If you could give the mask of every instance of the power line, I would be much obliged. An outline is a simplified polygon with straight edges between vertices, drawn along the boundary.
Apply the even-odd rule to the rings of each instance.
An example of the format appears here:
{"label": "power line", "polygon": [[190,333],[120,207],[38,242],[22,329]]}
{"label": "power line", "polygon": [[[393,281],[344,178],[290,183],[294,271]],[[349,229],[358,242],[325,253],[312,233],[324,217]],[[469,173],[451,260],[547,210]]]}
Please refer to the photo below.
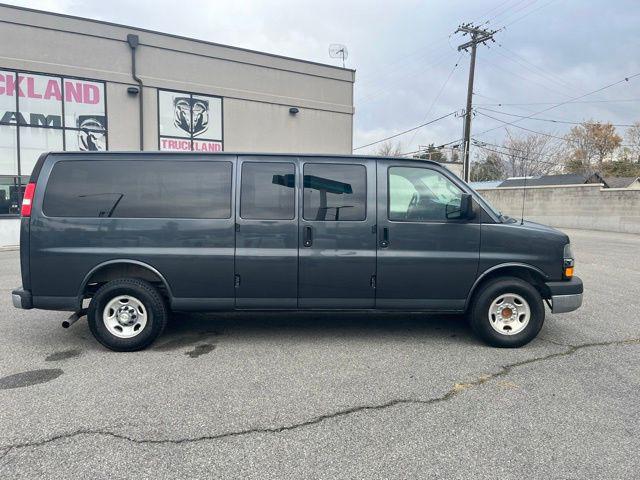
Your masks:
{"label": "power line", "polygon": [[[564,124],[581,125],[585,123],[584,121],[580,122],[562,120],[554,119],[549,119],[534,117],[528,117],[521,115],[505,112],[498,111],[478,106],[477,108],[483,111],[487,111],[503,115],[504,115],[526,119],[525,118],[532,120]],[[616,127],[632,127],[633,124],[610,124]]]}
{"label": "power line", "polygon": [[[479,18],[478,22],[484,18],[489,16],[490,14],[499,9],[503,6],[510,2],[512,0],[506,0],[495,6],[481,16]],[[487,24],[499,14],[495,16],[490,18],[481,24],[483,25]]]}
{"label": "power line", "polygon": [[[438,145],[434,145],[434,149],[440,150],[444,149],[449,145],[456,143],[462,142],[462,139],[456,139],[456,140],[448,142],[444,144]],[[423,149],[419,149],[414,151],[401,153],[400,152],[400,156],[412,155],[418,153],[422,153],[426,151]],[[453,150],[457,149],[459,145],[457,145],[449,148]]]}
{"label": "power line", "polygon": [[377,144],[397,137],[413,131],[419,129],[455,114],[457,112],[454,111],[425,123],[419,125],[409,129],[390,136],[365,145],[360,146],[353,149],[353,151],[368,147]]}
{"label": "power line", "polygon": [[[554,105],[558,102],[530,102],[528,103],[505,103],[483,104],[477,104],[475,105],[485,107],[490,106],[523,106],[546,105]],[[607,103],[635,102],[639,102],[640,98],[631,98],[629,99],[621,99],[599,100],[575,101],[569,103],[576,104]],[[475,95],[481,96],[488,99],[496,101],[496,100],[486,96],[475,93]]]}
{"label": "power line", "polygon": [[[514,158],[527,161],[532,160],[530,157],[526,157],[515,155],[511,153],[500,151],[486,147],[485,145],[491,145],[495,146],[499,148],[504,148],[497,145],[492,144],[484,142],[480,142],[474,139],[474,145],[485,150],[503,155],[508,155]],[[538,163],[542,163],[555,166],[564,166],[562,163],[546,161],[538,159],[533,160]],[[540,156],[546,156],[546,154],[540,152],[536,152],[531,155]]]}
{"label": "power line", "polygon": [[628,82],[632,79],[640,76],[640,72],[632,75],[589,92],[565,101],[554,104],[549,107],[533,113],[526,117],[509,122],[505,122],[501,120],[497,120],[504,124],[487,130],[486,130],[477,134],[479,136],[506,126],[513,125],[523,120],[548,111],[564,105],[569,104],[575,101],[607,89],[625,82]]}
{"label": "power line", "polygon": [[520,21],[530,15],[553,3],[558,0],[550,0],[550,1],[526,13],[515,20],[505,25],[498,30],[500,31],[505,30],[512,25]]}
{"label": "power line", "polygon": [[[522,61],[518,58],[513,58],[514,56],[505,53],[500,49],[496,49],[494,52],[510,62],[512,62],[517,69],[521,70],[525,69],[528,73],[541,81],[554,86],[554,88],[562,88],[561,94],[566,97],[571,97],[577,89],[577,88],[564,83],[551,76],[546,74],[542,68],[535,66],[529,62]],[[499,42],[497,46],[504,48]],[[567,90],[570,94],[566,94]]]}
{"label": "power line", "polygon": [[492,66],[509,74],[519,78],[523,80],[537,85],[553,93],[562,97],[571,98],[571,95],[559,91],[531,78],[512,71],[489,60],[485,60],[485,62]]}
{"label": "power line", "polygon": [[[565,137],[560,137],[556,135],[551,134],[537,131],[511,123],[510,126],[530,132],[536,134],[560,140],[569,143],[574,143],[576,142]],[[482,112],[477,112],[479,114],[497,121],[501,122],[503,121],[492,116],[486,114]],[[629,147],[633,145],[631,145],[621,144],[620,147]],[[496,128],[506,128],[508,125],[502,125]]]}
{"label": "power line", "polygon": [[[423,119],[423,123],[428,116],[429,116],[435,105],[440,98],[445,88],[459,64],[463,54],[461,52],[460,54],[441,87],[436,96],[431,103]],[[413,142],[417,133],[417,129],[409,142],[410,145]]]}
{"label": "power line", "polygon": [[451,56],[451,52],[447,52],[443,55],[440,55],[437,60],[415,68],[407,73],[403,74],[401,78],[394,80],[392,77],[389,82],[378,88],[372,92],[365,95],[355,102],[360,106],[380,98],[384,95],[390,93],[390,88],[398,84],[398,83],[416,75],[428,69],[434,69],[447,61]]}
{"label": "power line", "polygon": [[565,80],[560,76],[546,69],[535,64],[521,55],[506,47],[500,43],[496,44],[503,50],[516,58],[516,60],[512,59],[505,54],[499,51],[497,52],[499,53],[507,58],[511,59],[513,62],[517,62],[523,65],[530,65],[534,70],[538,70],[543,73],[537,73],[542,76],[542,75],[558,85],[575,91],[575,87]]}
{"label": "power line", "polygon": [[[418,62],[430,57],[434,53],[439,54],[442,50],[438,47],[447,39],[440,39],[425,49],[423,48],[416,50],[409,54],[400,57],[390,62],[380,64],[378,68],[367,72],[363,72],[358,75],[358,83],[367,85],[379,81],[381,77],[387,76],[391,73],[398,71],[404,64],[409,63],[409,65],[413,66]],[[409,58],[413,58],[410,62],[406,62]]]}
{"label": "power line", "polygon": [[[525,2],[526,0],[517,0],[512,5],[508,6],[501,11],[494,15],[485,22],[485,24],[489,24],[490,23],[510,10]],[[528,4],[522,8],[526,8],[532,4]],[[534,2],[537,0],[533,0]],[[516,11],[520,11],[522,10],[518,10]]]}

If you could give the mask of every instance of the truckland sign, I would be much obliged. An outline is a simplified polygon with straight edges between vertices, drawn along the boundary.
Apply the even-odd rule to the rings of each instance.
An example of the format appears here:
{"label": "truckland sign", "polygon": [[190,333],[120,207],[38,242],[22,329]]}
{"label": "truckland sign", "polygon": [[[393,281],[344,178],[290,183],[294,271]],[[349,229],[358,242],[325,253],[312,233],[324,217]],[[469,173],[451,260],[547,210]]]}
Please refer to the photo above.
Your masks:
{"label": "truckland sign", "polygon": [[223,151],[222,136],[222,99],[218,97],[199,95],[181,92],[158,90],[159,137],[159,150],[214,152]]}
{"label": "truckland sign", "polygon": [[[21,136],[24,129],[25,138],[46,138],[48,146],[63,142],[65,150],[105,150],[107,133],[105,112],[104,83],[100,82],[0,70],[0,125],[20,127]],[[48,129],[45,131],[35,129]]]}

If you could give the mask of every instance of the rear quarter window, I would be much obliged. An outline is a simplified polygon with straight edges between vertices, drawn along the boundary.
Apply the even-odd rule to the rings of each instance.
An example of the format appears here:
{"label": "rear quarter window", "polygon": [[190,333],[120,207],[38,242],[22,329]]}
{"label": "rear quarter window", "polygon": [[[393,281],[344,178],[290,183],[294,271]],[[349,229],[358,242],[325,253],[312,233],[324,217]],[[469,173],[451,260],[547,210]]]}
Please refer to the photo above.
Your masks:
{"label": "rear quarter window", "polygon": [[43,213],[49,217],[127,218],[231,218],[231,188],[232,166],[230,162],[148,160],[88,160],[84,161],[62,161],[55,164],[48,180],[43,203]]}

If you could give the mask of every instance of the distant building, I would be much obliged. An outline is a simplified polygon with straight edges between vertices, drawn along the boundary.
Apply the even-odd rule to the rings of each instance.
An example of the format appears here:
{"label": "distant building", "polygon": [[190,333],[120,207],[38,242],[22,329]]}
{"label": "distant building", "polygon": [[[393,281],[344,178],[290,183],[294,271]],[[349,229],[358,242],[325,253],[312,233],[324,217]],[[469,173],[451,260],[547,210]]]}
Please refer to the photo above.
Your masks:
{"label": "distant building", "polygon": [[439,163],[452,172],[460,178],[463,178],[463,164],[459,162],[440,161]]}
{"label": "distant building", "polygon": [[502,182],[502,180],[493,180],[491,181],[484,181],[470,182],[469,185],[475,190],[490,189],[497,188]]}
{"label": "distant building", "polygon": [[565,174],[547,175],[536,177],[513,177],[498,183],[495,187],[486,186],[473,188],[498,188],[532,186],[558,186],[592,184],[602,184],[604,188],[613,188],[640,189],[640,177],[602,177],[599,173],[587,174]]}
{"label": "distant building", "polygon": [[533,186],[549,186],[572,185],[576,185],[596,183],[605,183],[603,178],[597,172],[589,175],[577,174],[565,174],[547,175],[536,177],[525,177],[509,178],[498,185],[499,188],[512,187]]}
{"label": "distant building", "polygon": [[640,177],[605,177],[604,179],[605,187],[612,188],[625,188],[629,189],[640,190]]}

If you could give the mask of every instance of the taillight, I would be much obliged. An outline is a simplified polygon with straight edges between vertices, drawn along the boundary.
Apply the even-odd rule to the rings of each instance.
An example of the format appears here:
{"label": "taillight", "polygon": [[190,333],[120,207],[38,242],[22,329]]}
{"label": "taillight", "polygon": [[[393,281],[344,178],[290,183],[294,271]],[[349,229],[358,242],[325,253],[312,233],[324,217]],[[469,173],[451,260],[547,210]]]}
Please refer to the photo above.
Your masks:
{"label": "taillight", "polygon": [[26,187],[24,192],[23,201],[21,209],[21,217],[30,217],[31,213],[32,205],[36,184],[34,183],[29,183]]}

